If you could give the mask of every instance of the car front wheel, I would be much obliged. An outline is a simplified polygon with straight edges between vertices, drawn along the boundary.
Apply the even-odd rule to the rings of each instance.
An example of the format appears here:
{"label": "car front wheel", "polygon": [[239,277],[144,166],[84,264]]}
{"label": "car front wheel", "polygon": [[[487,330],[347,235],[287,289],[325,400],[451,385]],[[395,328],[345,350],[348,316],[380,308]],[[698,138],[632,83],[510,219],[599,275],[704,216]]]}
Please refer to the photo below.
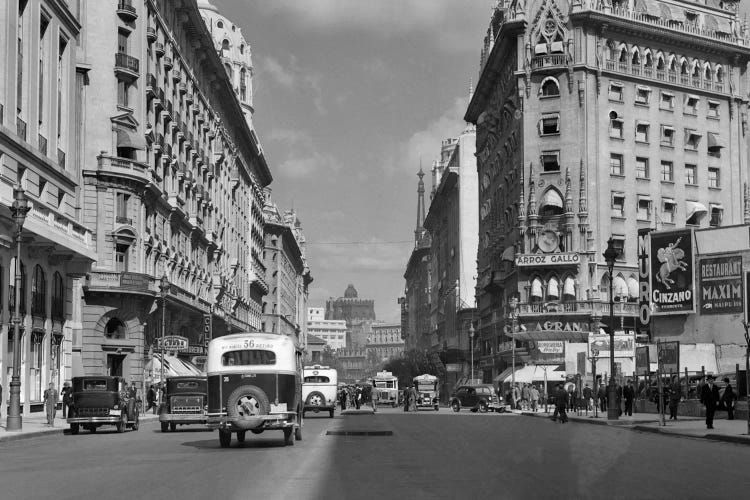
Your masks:
{"label": "car front wheel", "polygon": [[479,403],[479,412],[481,413],[485,413],[488,411],[488,407],[486,402],[483,401]]}
{"label": "car front wheel", "polygon": [[455,412],[459,412],[460,410],[460,404],[456,401],[454,401],[451,405],[452,410]]}

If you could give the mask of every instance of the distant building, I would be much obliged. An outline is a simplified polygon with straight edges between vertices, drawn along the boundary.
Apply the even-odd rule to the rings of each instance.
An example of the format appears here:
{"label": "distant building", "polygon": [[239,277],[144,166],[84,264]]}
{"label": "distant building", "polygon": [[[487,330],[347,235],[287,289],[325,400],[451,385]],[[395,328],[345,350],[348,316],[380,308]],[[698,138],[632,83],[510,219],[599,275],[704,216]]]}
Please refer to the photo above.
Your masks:
{"label": "distant building", "polygon": [[347,346],[352,347],[364,347],[367,342],[367,335],[369,332],[369,324],[376,320],[374,305],[374,300],[370,299],[362,299],[358,298],[358,293],[353,284],[349,284],[343,296],[335,299],[331,297],[326,303],[326,307],[325,318],[329,320],[342,320],[346,321],[348,330],[347,341]]}
{"label": "distant building", "polygon": [[308,307],[307,311],[307,315],[308,321],[320,321],[325,320],[325,309],[321,307]]}
{"label": "distant building", "polygon": [[306,363],[315,364],[320,364],[322,359],[322,353],[325,347],[326,343],[324,340],[314,335],[308,333],[307,340],[307,346],[305,360]]}
{"label": "distant building", "polygon": [[363,382],[367,375],[367,350],[364,348],[346,348],[337,351],[337,356],[340,363],[341,369],[339,373],[339,381],[347,383]]}
{"label": "distant building", "polygon": [[308,335],[313,335],[321,339],[334,350],[346,347],[347,324],[345,320],[328,320],[324,319],[323,308],[308,308],[307,323]]}
{"label": "distant building", "polygon": [[378,363],[382,363],[392,358],[400,356],[404,351],[405,342],[401,337],[401,327],[400,323],[378,323],[371,324],[371,332],[368,338],[367,350],[368,352],[368,360],[377,360]]}

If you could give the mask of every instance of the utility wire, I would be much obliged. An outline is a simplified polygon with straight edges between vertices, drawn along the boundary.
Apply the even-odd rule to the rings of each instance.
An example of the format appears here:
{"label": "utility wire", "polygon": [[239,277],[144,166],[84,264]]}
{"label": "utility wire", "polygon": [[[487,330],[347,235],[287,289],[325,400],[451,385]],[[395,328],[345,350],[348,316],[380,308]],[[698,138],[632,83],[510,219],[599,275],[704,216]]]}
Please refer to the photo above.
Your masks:
{"label": "utility wire", "polygon": [[335,242],[311,242],[307,241],[305,245],[397,245],[409,243],[414,242],[411,240],[405,240],[401,241],[361,241]]}

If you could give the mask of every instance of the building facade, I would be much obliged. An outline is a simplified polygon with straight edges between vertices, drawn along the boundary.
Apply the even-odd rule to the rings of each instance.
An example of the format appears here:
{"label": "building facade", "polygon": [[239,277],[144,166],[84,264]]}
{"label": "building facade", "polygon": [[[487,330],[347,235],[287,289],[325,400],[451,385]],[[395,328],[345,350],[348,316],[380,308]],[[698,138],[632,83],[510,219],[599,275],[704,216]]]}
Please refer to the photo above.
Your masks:
{"label": "building facade", "polygon": [[77,64],[82,91],[80,123],[83,186],[82,219],[94,232],[96,263],[82,282],[84,338],[78,355],[84,373],[122,375],[140,381],[151,353],[159,350],[158,337],[172,335],[183,337],[193,354],[202,352],[207,336],[261,329],[261,296],[268,292],[262,259],[263,239],[263,188],[272,181],[263,153],[235,91],[234,68],[226,64],[227,55],[218,49],[194,0],[171,2],[163,0],[127,1],[107,0],[83,3],[80,20],[84,27]]}
{"label": "building facade", "polygon": [[82,96],[76,68],[82,26],[75,5],[57,0],[8,0],[0,3],[0,54],[0,215],[0,384],[4,388],[2,405],[9,399],[9,384],[13,370],[15,287],[17,248],[15,243],[16,227],[10,211],[14,198],[14,187],[21,186],[29,205],[22,231],[19,270],[21,276],[20,299],[20,373],[22,414],[41,409],[43,391],[51,381],[58,388],[74,373],[72,351],[81,346],[80,280],[95,259],[93,235],[81,212],[82,160],[77,147],[82,138],[77,104]]}
{"label": "building facade", "polygon": [[[499,2],[493,13],[481,56],[480,77],[465,118],[476,125],[480,208],[477,293],[480,319],[481,356],[484,380],[489,382],[512,363],[565,364],[568,371],[581,370],[570,361],[586,351],[588,334],[600,332],[601,319],[609,317],[609,282],[613,283],[615,329],[636,335],[638,287],[637,230],[644,228],[665,229],[717,227],[743,223],[743,185],[748,181],[747,138],[747,63],[750,56],[749,39],[736,15],[736,2],[693,2],[648,0],[611,2],[537,0]],[[602,255],[611,236],[619,254],[611,277]],[[547,342],[563,341],[564,353],[548,348]],[[599,374],[609,369],[607,358],[600,360]]]}
{"label": "building facade", "polygon": [[342,320],[346,321],[348,331],[347,336],[346,345],[351,348],[361,348],[366,346],[367,338],[370,328],[370,324],[376,320],[374,306],[374,300],[370,299],[359,299],[357,291],[353,284],[349,284],[343,296],[335,299],[331,298],[326,301],[326,307],[325,318],[328,320]]}
{"label": "building facade", "polygon": [[367,350],[368,360],[379,369],[389,359],[398,357],[403,354],[405,343],[401,335],[401,327],[400,323],[385,323],[377,322],[372,324],[372,328],[371,333],[368,339]]}
{"label": "building facade", "polygon": [[304,346],[307,327],[307,300],[309,296],[309,285],[313,280],[304,254],[305,244],[301,229],[301,223],[292,210],[282,215],[275,203],[270,200],[270,190],[266,190],[266,203],[263,211],[264,219],[265,243],[263,255],[269,292],[263,299],[261,331],[293,336]]}
{"label": "building facade", "polygon": [[324,319],[325,315],[324,308],[316,307],[308,307],[307,321],[308,335],[313,335],[320,339],[333,350],[341,349],[346,347],[347,324],[345,320],[328,320]]}
{"label": "building facade", "polygon": [[339,349],[336,353],[340,368],[338,375],[339,382],[351,384],[363,382],[368,375],[368,361],[366,348],[346,348]]}

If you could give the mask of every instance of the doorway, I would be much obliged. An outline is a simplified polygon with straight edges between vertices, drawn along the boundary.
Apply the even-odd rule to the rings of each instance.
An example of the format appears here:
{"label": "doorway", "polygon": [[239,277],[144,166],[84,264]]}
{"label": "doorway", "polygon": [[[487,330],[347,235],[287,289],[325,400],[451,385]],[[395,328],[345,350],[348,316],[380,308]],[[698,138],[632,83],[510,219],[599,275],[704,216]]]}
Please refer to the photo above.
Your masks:
{"label": "doorway", "polygon": [[118,354],[107,354],[107,375],[112,376],[123,376],[123,366],[126,355]]}

